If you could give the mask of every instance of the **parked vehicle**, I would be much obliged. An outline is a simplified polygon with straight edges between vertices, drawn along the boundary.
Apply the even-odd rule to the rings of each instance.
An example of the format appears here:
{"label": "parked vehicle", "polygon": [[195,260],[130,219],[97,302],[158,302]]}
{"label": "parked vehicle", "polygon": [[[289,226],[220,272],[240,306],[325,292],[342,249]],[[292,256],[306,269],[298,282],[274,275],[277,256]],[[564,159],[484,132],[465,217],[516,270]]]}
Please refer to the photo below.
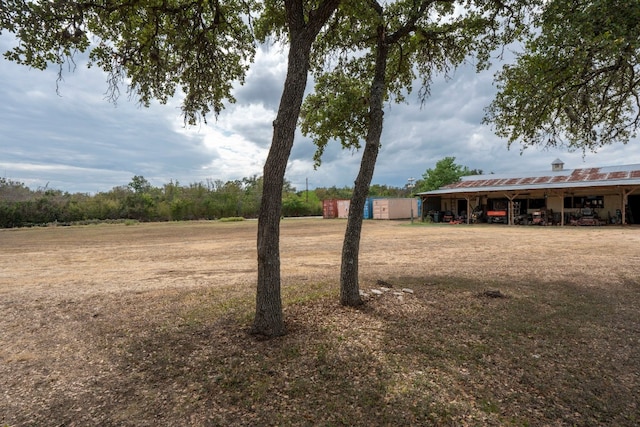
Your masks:
{"label": "parked vehicle", "polygon": [[455,218],[455,216],[453,212],[449,210],[447,211],[445,211],[442,218],[443,220],[443,222],[450,222],[454,220]]}
{"label": "parked vehicle", "polygon": [[601,225],[602,223],[606,223],[606,221],[601,221],[595,209],[591,208],[582,208],[580,211],[579,217],[571,221],[571,225],[586,226],[592,226]]}
{"label": "parked vehicle", "polygon": [[501,223],[508,224],[508,221],[507,210],[491,210],[487,212],[487,222],[492,223]]}
{"label": "parked vehicle", "polygon": [[548,215],[546,210],[539,210],[532,213],[532,219],[531,224],[534,225],[541,225],[543,226],[548,224]]}

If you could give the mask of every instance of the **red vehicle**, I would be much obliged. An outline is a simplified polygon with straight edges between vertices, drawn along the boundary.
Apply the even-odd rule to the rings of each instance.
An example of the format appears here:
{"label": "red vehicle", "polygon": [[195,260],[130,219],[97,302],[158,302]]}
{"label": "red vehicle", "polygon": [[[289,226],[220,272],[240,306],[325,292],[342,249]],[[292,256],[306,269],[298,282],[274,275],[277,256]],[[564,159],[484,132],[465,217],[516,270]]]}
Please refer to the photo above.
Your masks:
{"label": "red vehicle", "polygon": [[490,223],[503,223],[507,224],[508,222],[507,210],[491,210],[487,212],[487,221]]}

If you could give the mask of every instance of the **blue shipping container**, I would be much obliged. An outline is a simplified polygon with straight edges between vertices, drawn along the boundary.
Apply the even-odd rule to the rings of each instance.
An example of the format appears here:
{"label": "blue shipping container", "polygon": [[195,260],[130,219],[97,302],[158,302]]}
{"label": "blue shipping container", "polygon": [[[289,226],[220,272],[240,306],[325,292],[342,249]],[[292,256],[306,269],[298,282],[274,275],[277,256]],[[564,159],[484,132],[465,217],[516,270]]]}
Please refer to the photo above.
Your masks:
{"label": "blue shipping container", "polygon": [[372,197],[368,197],[365,202],[364,209],[364,219],[372,219],[373,217],[373,199]]}

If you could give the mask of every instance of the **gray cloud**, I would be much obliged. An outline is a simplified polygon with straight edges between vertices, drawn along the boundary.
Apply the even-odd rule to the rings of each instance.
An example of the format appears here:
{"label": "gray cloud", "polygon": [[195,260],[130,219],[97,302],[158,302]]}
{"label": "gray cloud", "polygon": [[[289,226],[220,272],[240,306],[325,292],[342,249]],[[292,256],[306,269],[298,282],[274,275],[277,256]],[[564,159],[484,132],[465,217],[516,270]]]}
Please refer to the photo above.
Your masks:
{"label": "gray cloud", "polygon": [[[244,86],[239,86],[234,92],[238,102],[230,106],[215,120],[192,127],[184,127],[177,98],[164,105],[153,104],[150,108],[140,108],[135,102],[122,98],[115,107],[104,99],[105,77],[98,69],[87,69],[81,64],[74,72],[66,73],[60,88],[60,96],[56,94],[56,70],[36,71],[0,59],[0,176],[22,182],[33,188],[48,186],[71,192],[96,192],[127,184],[133,175],[143,175],[156,186],[175,180],[185,184],[212,179],[230,180],[260,174],[272,136],[272,125],[280,98],[286,67],[284,52],[262,48]],[[404,187],[409,177],[418,178],[444,156],[455,156],[458,163],[487,172],[507,172],[521,170],[549,170],[551,161],[558,157],[564,160],[567,168],[640,163],[640,146],[637,139],[627,145],[605,147],[595,154],[570,153],[560,150],[527,149],[522,152],[517,145],[507,150],[506,141],[496,137],[488,126],[482,125],[483,109],[490,102],[495,90],[492,83],[493,70],[477,75],[472,67],[461,67],[447,81],[441,76],[435,77],[430,96],[422,106],[414,93],[407,104],[393,104],[386,107],[381,151],[372,183]],[[311,141],[298,133],[291,155],[286,177],[297,188],[325,186],[351,186],[358,172],[361,153],[342,149],[336,141],[327,147],[321,167],[314,171],[312,158],[315,147]],[[9,41],[4,35],[0,37],[0,50],[6,51]]]}

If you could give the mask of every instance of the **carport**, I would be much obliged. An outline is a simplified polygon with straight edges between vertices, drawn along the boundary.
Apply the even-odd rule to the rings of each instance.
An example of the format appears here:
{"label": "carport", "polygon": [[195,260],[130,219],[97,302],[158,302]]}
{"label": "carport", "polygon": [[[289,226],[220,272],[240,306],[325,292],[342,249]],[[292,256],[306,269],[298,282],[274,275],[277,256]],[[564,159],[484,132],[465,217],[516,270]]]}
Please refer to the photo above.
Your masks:
{"label": "carport", "polygon": [[633,197],[630,205],[629,198],[633,196],[640,196],[640,164],[565,170],[561,161],[557,160],[552,163],[552,170],[548,172],[508,174],[477,175],[463,177],[460,181],[435,190],[417,194],[423,201],[423,206],[433,206],[429,199],[440,200],[441,210],[453,209],[459,199],[466,201],[467,223],[470,222],[471,213],[475,207],[481,206],[487,211],[493,200],[504,199],[508,203],[507,216],[509,225],[513,225],[515,217],[520,214],[520,204],[525,200],[528,209],[531,205],[528,201],[533,201],[537,204],[544,202],[545,207],[552,207],[553,213],[559,212],[558,225],[565,225],[567,216],[573,214],[581,207],[591,206],[602,212],[606,211],[609,219],[619,214],[622,224],[640,222],[640,212],[636,212],[639,197]]}

